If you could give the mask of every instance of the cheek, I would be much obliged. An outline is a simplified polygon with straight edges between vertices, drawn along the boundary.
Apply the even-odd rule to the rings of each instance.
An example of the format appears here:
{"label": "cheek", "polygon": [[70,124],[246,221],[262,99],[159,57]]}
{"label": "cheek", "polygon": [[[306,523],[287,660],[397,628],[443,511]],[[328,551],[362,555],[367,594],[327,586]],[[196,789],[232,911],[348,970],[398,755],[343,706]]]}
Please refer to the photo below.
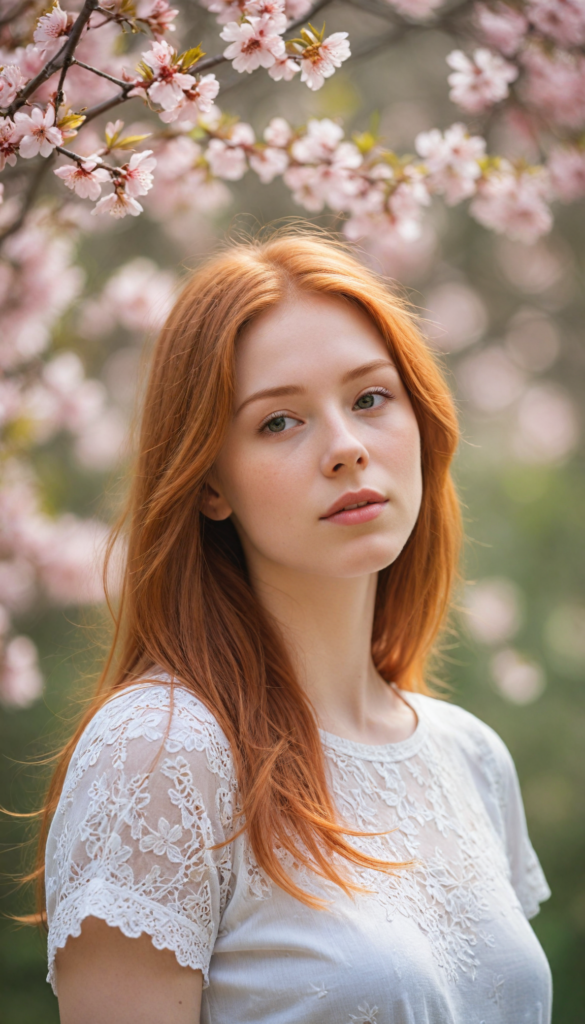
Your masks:
{"label": "cheek", "polygon": [[232,451],[228,449],[218,464],[218,473],[227,499],[242,527],[252,539],[259,539],[277,530],[282,534],[282,527],[289,522],[298,522],[295,510],[301,502],[305,489],[298,480],[302,469],[295,459],[283,459],[276,450],[279,444],[275,444],[267,451],[250,450],[245,447]]}

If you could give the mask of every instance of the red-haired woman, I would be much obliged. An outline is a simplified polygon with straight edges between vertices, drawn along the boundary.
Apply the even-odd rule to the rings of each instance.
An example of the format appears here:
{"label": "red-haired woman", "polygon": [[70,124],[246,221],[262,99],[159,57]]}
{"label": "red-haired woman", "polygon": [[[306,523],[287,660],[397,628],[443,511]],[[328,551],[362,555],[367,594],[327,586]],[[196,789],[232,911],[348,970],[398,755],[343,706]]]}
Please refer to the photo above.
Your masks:
{"label": "red-haired woman", "polygon": [[545,956],[527,920],[549,892],[528,838],[515,769],[504,743],[475,716],[429,695],[423,671],[449,602],[458,553],[460,514],[448,467],[457,444],[457,424],[450,393],[407,308],[341,244],[325,236],[288,230],[264,240],[229,245],[190,277],[154,347],[125,525],[127,558],[115,640],[96,700],[64,754],[47,806],[46,887],[51,981],[58,992],[62,1024],[481,1024],[546,1024],[550,1019],[550,976]]}

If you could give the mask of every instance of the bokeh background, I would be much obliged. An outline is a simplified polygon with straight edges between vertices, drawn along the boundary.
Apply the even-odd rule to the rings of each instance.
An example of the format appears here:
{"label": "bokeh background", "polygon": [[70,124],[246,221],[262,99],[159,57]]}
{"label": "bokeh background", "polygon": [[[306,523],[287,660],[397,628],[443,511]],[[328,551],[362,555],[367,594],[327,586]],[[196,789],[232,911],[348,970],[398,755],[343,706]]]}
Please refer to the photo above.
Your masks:
{"label": "bokeh background", "polygon": [[[585,504],[582,431],[585,354],[583,268],[584,203],[558,211],[555,228],[546,239],[527,247],[484,231],[459,208],[448,211],[437,203],[430,211],[421,240],[408,246],[372,241],[361,249],[363,259],[404,286],[423,317],[430,343],[442,353],[460,409],[463,437],[455,468],[466,519],[465,579],[439,671],[455,700],[495,728],[509,746],[519,771],[531,836],[554,894],[533,923],[554,971],[554,1024],[579,1024],[585,1020],[585,562],[583,535]],[[138,221],[128,218],[111,230],[80,235],[78,259],[86,274],[83,289],[55,327],[53,348],[79,354],[88,375],[101,379],[110,394],[107,415],[80,441],[60,434],[38,448],[35,458],[48,510],[111,519],[124,489],[124,438],[143,359],[180,277],[229,233],[251,232],[278,218],[305,216],[279,181],[264,186],[250,175],[174,216],[156,205]],[[450,125],[458,117],[448,98],[444,59],[453,42],[437,30],[420,30],[388,49],[382,17],[347,5],[327,12],[327,31],[349,30],[356,56],[317,92],[251,75],[222,90],[222,102],[260,131],[277,113],[297,125],[312,116],[342,118],[347,132],[364,129],[372,115],[389,147],[408,151],[418,130]],[[21,612],[17,626],[37,643],[46,682],[42,696],[28,706],[0,708],[0,804],[24,813],[38,807],[51,766],[41,764],[69,732],[103,657],[104,615],[96,606],[56,608],[46,603]],[[32,894],[11,880],[33,859],[35,821],[3,819],[4,916],[0,923],[0,1020],[6,1024],[50,1024],[58,1019],[57,1003],[46,981],[43,934],[14,924],[9,915],[31,910]],[[216,37],[215,22],[199,9],[193,13],[195,35]],[[514,143],[514,125],[498,123],[490,140],[494,145]],[[339,224],[331,215],[315,217],[315,223],[338,229]],[[138,103],[135,124],[125,115],[130,129],[146,124]]]}

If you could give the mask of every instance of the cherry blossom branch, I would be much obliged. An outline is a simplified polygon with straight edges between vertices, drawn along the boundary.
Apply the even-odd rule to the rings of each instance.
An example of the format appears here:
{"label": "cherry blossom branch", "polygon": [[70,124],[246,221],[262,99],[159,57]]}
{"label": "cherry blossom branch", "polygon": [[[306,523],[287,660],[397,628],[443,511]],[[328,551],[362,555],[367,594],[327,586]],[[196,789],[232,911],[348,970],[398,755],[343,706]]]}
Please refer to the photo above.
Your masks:
{"label": "cherry blossom branch", "polygon": [[120,79],[113,76],[106,72],[85,63],[73,57],[70,63],[78,66],[90,72],[106,79],[116,85],[125,89],[128,84]]}
{"label": "cherry blossom branch", "polygon": [[74,58],[74,53],[80,39],[82,32],[98,4],[98,0],[85,0],[84,5],[69,34],[63,55],[63,60],[62,69],[59,81],[55,103],[55,114],[57,114],[59,107],[63,101],[63,89],[66,76],[70,66]]}

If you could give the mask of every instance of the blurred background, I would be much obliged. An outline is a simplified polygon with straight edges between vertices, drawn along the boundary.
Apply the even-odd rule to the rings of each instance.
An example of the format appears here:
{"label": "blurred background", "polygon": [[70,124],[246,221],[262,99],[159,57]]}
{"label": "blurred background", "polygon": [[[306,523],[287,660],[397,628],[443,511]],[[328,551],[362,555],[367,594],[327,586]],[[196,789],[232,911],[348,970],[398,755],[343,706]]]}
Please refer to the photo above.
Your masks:
{"label": "blurred background", "polygon": [[[442,355],[460,410],[463,438],[454,468],[466,520],[465,580],[439,672],[456,701],[494,727],[509,746],[519,771],[531,837],[554,895],[532,923],[553,968],[555,1024],[578,1024],[585,1020],[585,598],[583,427],[585,293],[583,289],[584,203],[558,210],[552,234],[529,247],[485,231],[460,208],[449,210],[436,201],[428,213],[421,240],[405,245],[394,241],[361,243],[361,258],[405,287],[424,318],[429,341]],[[183,274],[228,234],[253,231],[277,218],[305,216],[279,180],[265,186],[250,175],[197,201],[166,201],[163,190],[138,221],[130,217],[108,230],[79,234],[75,252],[55,252],[56,268],[70,288],[51,327],[53,352],[76,353],[86,373],[103,385],[100,415],[74,436],[61,430],[38,442],[34,457],[46,512],[112,520],[124,487],[124,442],[143,358]],[[372,114],[388,147],[412,152],[415,133],[458,120],[446,86],[445,59],[453,40],[432,28],[406,36],[394,47],[370,44],[386,30],[381,16],[346,5],[327,10],[327,31],[349,30],[354,52],[364,48],[315,94],[296,83],[268,83],[266,76],[237,77],[235,87],[222,89],[221,102],[260,131],[277,114],[298,125],[311,117],[342,117],[346,131],[363,130]],[[25,580],[12,585],[12,608],[19,630],[37,644],[44,685],[33,666],[26,688],[4,691],[0,714],[0,804],[23,813],[38,807],[51,766],[38,766],[68,735],[103,657],[104,611],[83,591],[75,605],[62,562],[47,571],[46,599],[30,601]],[[58,1019],[57,1003],[46,981],[44,940],[36,930],[15,925],[7,916],[31,910],[33,896],[10,881],[33,860],[35,823],[2,821],[4,895],[0,925],[0,1020],[5,1024],[50,1024]],[[216,37],[216,23],[200,10],[193,14],[198,38]],[[498,146],[514,135],[514,124],[500,121],[493,129]],[[136,100],[134,124],[125,112],[129,131],[148,124]],[[60,370],[74,395],[76,367],[71,361]],[[314,223],[339,229],[331,214],[314,216]],[[84,274],[68,269],[74,257]]]}

